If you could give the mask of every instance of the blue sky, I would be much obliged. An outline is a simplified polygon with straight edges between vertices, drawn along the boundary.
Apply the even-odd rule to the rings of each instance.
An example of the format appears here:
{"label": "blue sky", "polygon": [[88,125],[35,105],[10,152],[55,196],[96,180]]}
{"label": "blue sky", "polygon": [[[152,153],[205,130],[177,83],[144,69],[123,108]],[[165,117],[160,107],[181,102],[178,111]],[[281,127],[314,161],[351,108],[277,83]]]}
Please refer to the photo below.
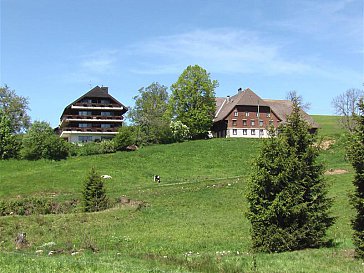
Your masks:
{"label": "blue sky", "polygon": [[312,114],[334,114],[331,104],[332,98],[351,88],[363,88],[364,39],[363,32],[363,0],[226,0],[222,1],[188,0],[64,0],[60,1],[44,0],[1,0],[1,57],[0,86],[6,84],[18,94],[29,98],[32,120],[44,120],[57,127],[63,108],[96,85],[108,86],[110,94],[126,105],[132,106],[140,88],[158,82],[170,87],[188,65],[198,64],[208,71],[212,79],[218,80],[220,85],[216,90],[216,96],[234,95],[239,87],[250,88],[263,98],[284,99],[289,91],[296,90],[312,107],[307,111]]}

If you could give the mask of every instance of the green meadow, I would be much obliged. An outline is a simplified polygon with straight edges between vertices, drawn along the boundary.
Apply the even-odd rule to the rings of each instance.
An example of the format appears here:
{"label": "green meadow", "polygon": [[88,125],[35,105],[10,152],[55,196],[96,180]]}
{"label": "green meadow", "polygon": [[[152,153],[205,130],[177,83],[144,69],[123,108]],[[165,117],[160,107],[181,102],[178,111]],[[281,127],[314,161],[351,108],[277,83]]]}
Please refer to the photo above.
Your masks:
{"label": "green meadow", "polygon": [[[331,172],[325,176],[329,187],[329,195],[334,198],[333,215],[337,217],[335,225],[328,231],[327,238],[332,240],[332,246],[292,252],[265,254],[252,252],[250,238],[250,225],[244,215],[247,210],[247,203],[244,196],[253,161],[262,144],[262,140],[246,139],[215,139],[145,147],[135,152],[120,152],[113,154],[69,158],[64,161],[0,161],[0,201],[12,201],[32,197],[48,198],[60,202],[76,199],[80,201],[83,182],[91,168],[95,167],[99,174],[111,175],[112,179],[105,180],[107,194],[112,201],[123,196],[142,205],[124,204],[119,203],[107,210],[95,213],[84,213],[77,211],[65,214],[31,215],[27,216],[11,215],[0,217],[0,272],[240,272],[364,272],[364,262],[354,258],[350,223],[353,213],[348,197],[352,190],[353,170],[345,159],[345,140],[342,129],[337,125],[337,117],[327,116],[313,116],[321,127],[319,134],[323,142],[330,142],[319,158]],[[14,240],[19,232],[26,232],[29,245],[22,249],[16,249]],[[161,184],[153,183],[154,174],[161,175]],[[337,169],[346,173],[335,173]]]}

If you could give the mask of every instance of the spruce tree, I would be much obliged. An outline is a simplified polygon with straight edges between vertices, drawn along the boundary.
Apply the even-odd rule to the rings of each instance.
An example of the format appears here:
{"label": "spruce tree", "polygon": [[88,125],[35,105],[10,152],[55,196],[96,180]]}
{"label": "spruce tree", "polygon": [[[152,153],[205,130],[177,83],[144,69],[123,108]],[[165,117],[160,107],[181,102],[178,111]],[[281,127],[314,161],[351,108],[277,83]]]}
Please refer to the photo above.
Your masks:
{"label": "spruce tree", "polygon": [[264,143],[259,155],[256,159],[247,197],[249,204],[249,211],[247,216],[251,223],[253,246],[256,250],[266,252],[277,252],[302,249],[312,247],[317,247],[323,244],[326,231],[334,222],[334,218],[328,214],[333,201],[327,197],[327,188],[323,176],[323,165],[316,161],[319,154],[318,148],[314,144],[315,136],[310,134],[308,124],[301,118],[300,101],[296,96],[292,100],[292,112],[287,118],[287,122],[280,126],[277,134],[274,128],[270,128],[270,136]]}
{"label": "spruce tree", "polygon": [[352,226],[354,231],[353,235],[353,239],[356,249],[356,255],[359,257],[364,258],[364,103],[362,98],[359,104],[360,114],[355,117],[356,123],[348,150],[348,154],[356,173],[353,183],[355,187],[355,191],[352,200],[353,204],[356,211],[356,215],[352,222]]}
{"label": "spruce tree", "polygon": [[95,168],[92,168],[86,178],[84,184],[84,188],[82,193],[83,195],[83,203],[85,212],[91,212],[100,211],[106,209],[108,204],[108,201],[104,184],[100,176],[96,171]]}

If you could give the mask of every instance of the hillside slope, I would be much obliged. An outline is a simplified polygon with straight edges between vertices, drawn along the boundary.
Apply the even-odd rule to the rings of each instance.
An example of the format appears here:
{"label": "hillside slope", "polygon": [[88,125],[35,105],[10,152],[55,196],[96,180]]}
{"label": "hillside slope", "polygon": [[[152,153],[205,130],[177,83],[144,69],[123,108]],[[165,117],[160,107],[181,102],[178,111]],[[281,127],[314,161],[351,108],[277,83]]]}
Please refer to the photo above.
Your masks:
{"label": "hillside slope", "polygon": [[[332,117],[314,116],[322,128],[320,133],[326,139],[335,140],[330,148],[323,152],[321,158],[325,163],[327,169],[345,169],[349,173],[327,176],[331,194],[335,199],[333,214],[339,218],[327,236],[333,239],[333,247],[275,254],[255,254],[250,250],[249,223],[244,216],[247,206],[244,196],[252,163],[262,141],[249,139],[217,139],[146,147],[136,152],[74,158],[59,162],[0,161],[1,200],[12,200],[35,195],[64,200],[80,197],[83,180],[92,165],[102,174],[109,174],[114,178],[106,181],[107,191],[110,198],[125,196],[135,201],[143,201],[143,207],[121,204],[106,211],[88,214],[80,213],[57,215],[6,216],[0,218],[1,249],[0,266],[3,272],[190,272],[362,272],[362,262],[353,260],[353,248],[351,240],[350,220],[352,213],[347,196],[353,175],[350,165],[344,161],[344,141],[342,133],[332,129]],[[14,238],[18,232],[26,232],[30,245],[25,249],[15,251]],[[161,184],[153,183],[152,177],[155,173],[161,176]],[[47,255],[51,250],[60,254]]]}

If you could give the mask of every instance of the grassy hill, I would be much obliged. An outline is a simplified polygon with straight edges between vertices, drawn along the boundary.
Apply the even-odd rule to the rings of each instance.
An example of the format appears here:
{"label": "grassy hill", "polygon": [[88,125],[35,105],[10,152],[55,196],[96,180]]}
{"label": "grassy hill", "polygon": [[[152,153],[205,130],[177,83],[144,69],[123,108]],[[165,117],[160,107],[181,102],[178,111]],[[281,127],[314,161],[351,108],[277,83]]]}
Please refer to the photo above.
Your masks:
{"label": "grassy hill", "polygon": [[[330,196],[336,198],[332,213],[338,217],[336,224],[329,230],[328,237],[333,239],[333,247],[274,254],[256,254],[251,251],[249,232],[250,226],[244,215],[248,207],[244,196],[252,162],[261,145],[261,140],[243,139],[216,139],[146,147],[135,152],[72,158],[61,162],[39,161],[0,161],[0,200],[19,200],[31,196],[40,196],[60,201],[80,199],[83,180],[93,165],[99,173],[111,175],[112,179],[106,181],[107,192],[111,199],[124,196],[132,200],[144,202],[144,206],[120,205],[105,211],[96,213],[76,213],[52,215],[8,216],[0,217],[0,267],[3,272],[363,272],[362,262],[353,259],[350,222],[353,212],[346,197],[352,188],[353,171],[345,159],[343,131],[336,124],[336,117],[313,116],[321,126],[320,135],[332,145],[322,153],[320,160],[324,161],[327,169],[344,169],[349,173],[326,176],[330,189]],[[26,232],[30,245],[23,250],[15,250],[14,238],[18,232]],[[161,184],[154,184],[152,177],[156,174],[161,175]],[[57,253],[48,255],[51,250]]]}

